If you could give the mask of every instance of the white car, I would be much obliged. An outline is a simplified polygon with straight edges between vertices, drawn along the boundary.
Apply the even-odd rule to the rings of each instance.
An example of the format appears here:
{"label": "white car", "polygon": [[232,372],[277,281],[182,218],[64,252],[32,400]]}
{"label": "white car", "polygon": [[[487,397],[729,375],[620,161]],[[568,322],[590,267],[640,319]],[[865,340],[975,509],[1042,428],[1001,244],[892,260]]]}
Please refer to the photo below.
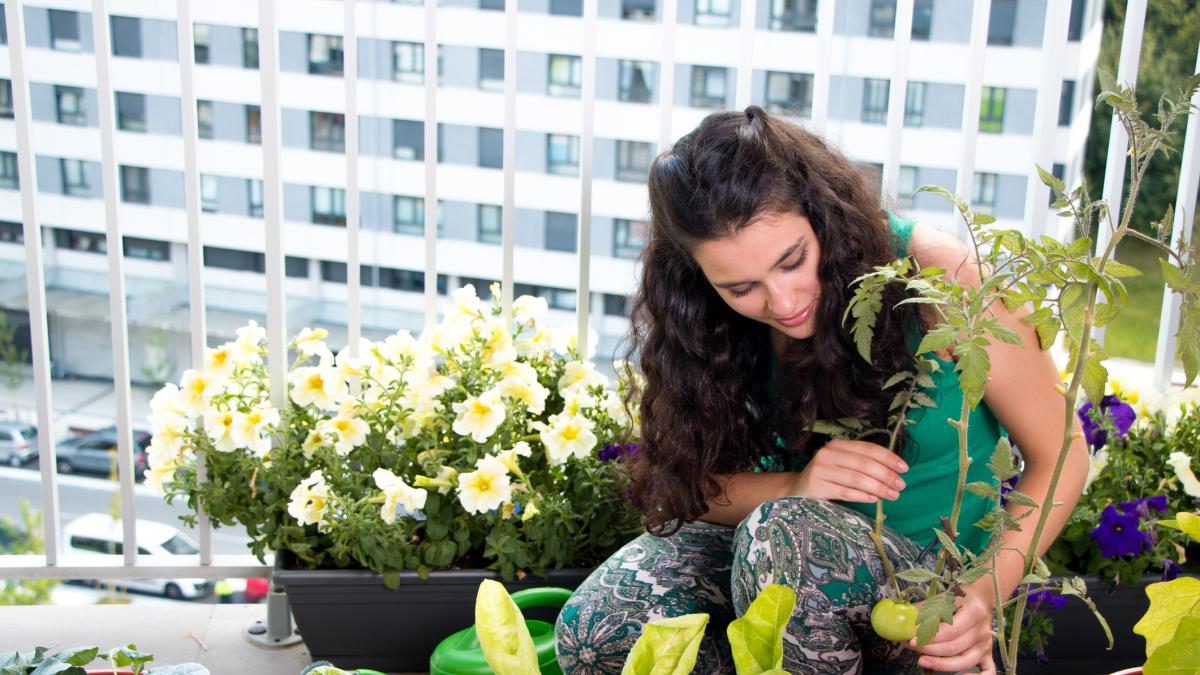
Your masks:
{"label": "white car", "polygon": [[[123,551],[123,535],[122,522],[102,513],[90,513],[68,523],[63,531],[65,553],[86,554],[110,554],[121,555]],[[139,555],[193,555],[199,552],[196,544],[175,527],[153,521],[138,519],[135,528]],[[138,579],[117,579],[117,584],[128,589],[162,594],[166,597],[174,599],[197,598],[211,594],[213,587],[212,580],[179,578],[163,579]]]}

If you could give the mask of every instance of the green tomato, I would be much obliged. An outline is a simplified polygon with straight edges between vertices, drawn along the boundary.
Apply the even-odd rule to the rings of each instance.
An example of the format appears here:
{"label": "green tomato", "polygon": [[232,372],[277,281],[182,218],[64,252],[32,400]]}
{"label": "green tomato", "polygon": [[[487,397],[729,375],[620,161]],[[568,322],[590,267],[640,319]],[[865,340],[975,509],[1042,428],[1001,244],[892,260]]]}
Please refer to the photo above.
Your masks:
{"label": "green tomato", "polygon": [[886,639],[896,642],[906,642],[916,635],[918,611],[917,607],[910,603],[889,598],[885,598],[877,603],[871,611],[871,624],[876,633]]}

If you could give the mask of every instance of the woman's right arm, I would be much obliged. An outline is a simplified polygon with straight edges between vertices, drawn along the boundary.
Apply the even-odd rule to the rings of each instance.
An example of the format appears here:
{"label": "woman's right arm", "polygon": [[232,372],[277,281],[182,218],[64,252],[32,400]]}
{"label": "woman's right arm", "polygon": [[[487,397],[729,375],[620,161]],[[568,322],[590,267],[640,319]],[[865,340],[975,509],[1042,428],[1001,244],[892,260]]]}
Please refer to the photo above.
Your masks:
{"label": "woman's right arm", "polygon": [[701,517],[703,521],[736,527],[753,509],[770,500],[791,496],[800,496],[818,499],[871,503],[879,499],[895,500],[905,485],[900,475],[908,470],[908,465],[896,455],[880,445],[866,442],[835,439],[819,450],[801,472],[746,472],[714,476],[722,493],[707,500],[708,511]]}

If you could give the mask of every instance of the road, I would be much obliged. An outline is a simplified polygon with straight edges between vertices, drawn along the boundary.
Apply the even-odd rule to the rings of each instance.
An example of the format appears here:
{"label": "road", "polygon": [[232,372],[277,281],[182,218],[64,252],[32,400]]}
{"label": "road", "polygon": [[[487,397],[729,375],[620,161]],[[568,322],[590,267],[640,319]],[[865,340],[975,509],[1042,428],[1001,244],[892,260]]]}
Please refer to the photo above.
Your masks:
{"label": "road", "polygon": [[[71,520],[87,513],[95,512],[108,513],[113,502],[113,496],[120,489],[117,482],[104,478],[75,475],[60,475],[58,479],[59,493],[60,528]],[[25,498],[35,510],[41,510],[41,494],[40,475],[35,464],[19,469],[0,467],[0,516],[7,516],[15,522],[20,522],[19,501]],[[178,517],[188,512],[186,504],[178,500],[172,505],[143,485],[135,485],[135,512],[137,518],[169,524],[187,533],[194,540],[198,539],[196,532],[182,523]],[[214,554],[250,554],[246,544],[248,536],[240,525],[212,530],[212,545]]]}

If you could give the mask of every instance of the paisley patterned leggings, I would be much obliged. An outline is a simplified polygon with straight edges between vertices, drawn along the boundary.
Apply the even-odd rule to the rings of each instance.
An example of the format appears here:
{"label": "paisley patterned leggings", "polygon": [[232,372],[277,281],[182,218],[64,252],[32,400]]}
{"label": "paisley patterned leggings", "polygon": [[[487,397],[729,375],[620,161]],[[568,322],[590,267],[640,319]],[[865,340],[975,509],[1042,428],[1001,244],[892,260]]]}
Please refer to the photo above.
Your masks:
{"label": "paisley patterned leggings", "polygon": [[[797,606],[785,632],[783,669],[794,675],[836,673],[915,673],[916,653],[878,637],[870,628],[869,611],[887,587],[881,562],[870,539],[871,520],[854,511],[828,501],[794,497],[765,502],[735,528],[696,522],[687,524],[671,537],[663,538],[644,534],[627,544],[587,578],[560,613],[556,629],[558,661],[566,675],[620,674],[626,656],[648,621],[698,612],[708,612],[710,620],[694,673],[734,673],[726,635],[726,624],[743,613],[764,586],[777,583],[791,586],[797,592]],[[885,528],[884,542],[890,558],[901,568],[914,566],[921,548],[910,539]]]}

